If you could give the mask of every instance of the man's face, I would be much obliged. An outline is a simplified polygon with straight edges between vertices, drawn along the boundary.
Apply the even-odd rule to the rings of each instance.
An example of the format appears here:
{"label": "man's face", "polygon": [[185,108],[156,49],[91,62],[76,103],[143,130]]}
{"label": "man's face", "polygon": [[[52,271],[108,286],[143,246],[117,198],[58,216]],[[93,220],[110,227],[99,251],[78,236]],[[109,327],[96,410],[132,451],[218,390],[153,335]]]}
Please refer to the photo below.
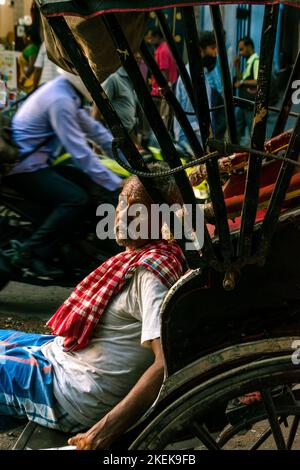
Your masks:
{"label": "man's face", "polygon": [[155,47],[161,42],[161,40],[160,36],[156,35],[153,35],[150,30],[147,35],[145,37],[145,41],[149,44]]}
{"label": "man's face", "polygon": [[252,55],[253,51],[252,47],[248,45],[247,47],[244,42],[245,41],[240,41],[238,45],[239,53],[242,57],[248,58]]}
{"label": "man's face", "polygon": [[200,48],[201,52],[201,56],[204,57],[211,57],[216,58],[217,56],[217,47],[215,43],[204,48]]}
{"label": "man's face", "polygon": [[132,191],[132,187],[131,185],[124,188],[119,197],[119,201],[116,209],[115,232],[116,242],[121,246],[134,248],[138,248],[144,245],[150,241],[151,235],[150,201],[145,201],[145,194],[142,189],[137,187],[135,191]]}

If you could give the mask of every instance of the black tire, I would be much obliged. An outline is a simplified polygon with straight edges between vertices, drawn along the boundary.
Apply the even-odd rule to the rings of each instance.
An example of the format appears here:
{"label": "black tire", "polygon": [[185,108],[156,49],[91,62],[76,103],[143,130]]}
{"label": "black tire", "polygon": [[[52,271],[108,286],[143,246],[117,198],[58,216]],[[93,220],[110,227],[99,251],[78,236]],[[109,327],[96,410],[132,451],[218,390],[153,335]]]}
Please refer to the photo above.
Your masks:
{"label": "black tire", "polygon": [[[300,420],[300,403],[294,395],[292,399],[290,394],[295,394],[294,385],[300,383],[300,365],[293,365],[290,354],[249,363],[220,375],[203,383],[194,386],[162,411],[144,430],[131,445],[130,449],[164,450],[194,448],[198,450],[207,449],[213,450],[222,449],[226,445],[243,430],[249,431],[254,423],[269,423],[269,435],[273,440],[272,446],[279,449],[286,448],[292,448]],[[254,391],[262,392],[260,404],[244,406],[246,413],[239,422],[235,424],[236,428],[230,431],[222,432],[217,438],[214,433],[208,429],[209,418],[214,415],[216,409],[224,409],[232,400]],[[290,419],[290,425],[288,438],[282,436],[281,423],[287,424]],[[288,390],[288,395],[282,392],[280,400],[274,397],[274,390]],[[253,442],[250,448],[255,448]],[[248,414],[251,406],[252,413]],[[266,437],[261,444],[265,444]],[[246,439],[246,446],[250,442]]]}

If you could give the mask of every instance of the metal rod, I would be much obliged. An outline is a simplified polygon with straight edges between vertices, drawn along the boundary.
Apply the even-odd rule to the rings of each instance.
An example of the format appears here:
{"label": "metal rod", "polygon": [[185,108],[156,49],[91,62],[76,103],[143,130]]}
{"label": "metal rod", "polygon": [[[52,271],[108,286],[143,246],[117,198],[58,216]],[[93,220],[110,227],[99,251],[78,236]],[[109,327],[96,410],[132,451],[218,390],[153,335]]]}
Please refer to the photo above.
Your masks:
{"label": "metal rod", "polygon": [[233,144],[221,141],[208,139],[211,144],[213,148],[215,148],[219,155],[218,158],[222,158],[224,156],[229,155],[235,152],[245,152],[257,155],[261,157],[284,162],[292,164],[294,167],[296,166],[300,167],[300,162],[288,158],[286,154],[284,156],[280,156],[273,153],[270,153],[258,150],[248,147],[241,146],[237,144]]}
{"label": "metal rod", "polygon": [[[287,163],[283,162],[280,171],[278,175],[276,184],[262,225],[258,251],[259,256],[266,255],[269,246],[277,224],[280,213],[294,170],[293,166]],[[286,157],[292,160],[297,161],[300,149],[300,118],[299,116],[287,150]]]}
{"label": "metal rod", "polygon": [[299,51],[294,65],[288,82],[283,100],[281,106],[280,112],[277,118],[272,136],[272,137],[276,136],[280,134],[284,131],[287,120],[290,114],[290,110],[292,106],[292,96],[294,92],[294,88],[292,87],[294,80],[299,80],[300,72],[300,51]]}
{"label": "metal rod", "polygon": [[266,431],[264,431],[264,432],[255,443],[251,446],[249,450],[252,451],[252,450],[256,450],[272,435],[272,431],[271,427],[268,427]]}
{"label": "metal rod", "polygon": [[[206,90],[203,65],[198,42],[198,35],[193,7],[185,7],[181,9],[185,33],[186,43],[190,67],[190,71],[193,87],[195,94],[196,113],[202,138],[204,149],[206,152],[207,141],[211,133],[211,127],[208,98]],[[217,160],[211,159],[206,164],[210,194],[216,222],[216,226],[219,238],[220,249],[224,262],[225,269],[229,271],[231,264],[231,257],[233,252],[228,222],[224,198]]]}
{"label": "metal rod", "polygon": [[[149,123],[155,134],[161,147],[164,158],[169,164],[172,169],[182,164],[168,132],[154,103],[132,52],[124,34],[114,14],[110,13],[100,16],[115,45],[122,64],[132,82],[140,103],[145,113]],[[177,184],[180,189],[185,203],[191,205],[193,224],[196,221],[197,213],[200,209],[196,201],[193,190],[184,171],[182,171],[174,176]],[[213,266],[217,266],[217,261],[211,239],[205,224],[204,227],[204,245],[203,250],[206,261]],[[194,262],[194,267],[199,266],[200,259],[198,251],[191,262]]]}
{"label": "metal rod", "polygon": [[[278,18],[278,5],[267,5],[265,8],[261,39],[260,61],[257,85],[257,90],[251,140],[251,147],[256,149],[263,150],[265,138],[268,112],[269,92],[270,88],[274,48],[275,48],[277,22]],[[243,204],[239,242],[238,243],[238,257],[243,261],[251,255],[252,247],[252,237],[258,203],[260,174],[262,159],[255,155],[250,155],[246,181],[245,195]]]}
{"label": "metal rod", "polygon": [[155,12],[161,28],[169,47],[178,69],[181,78],[191,103],[195,110],[195,98],[191,80],[185,65],[181,56],[179,53],[166,19],[164,13],[160,10],[156,10]]}
{"label": "metal rod", "polygon": [[233,98],[232,86],[227,53],[225,43],[225,36],[221,14],[219,5],[210,6],[211,16],[214,28],[218,50],[219,57],[222,82],[223,86],[224,100],[225,112],[227,123],[228,133],[230,141],[237,144],[237,134],[235,114]]}
{"label": "metal rod", "polygon": [[142,54],[146,63],[151,70],[160,88],[163,95],[168,103],[172,106],[175,115],[180,125],[184,131],[195,157],[201,157],[204,153],[203,148],[198,140],[192,127],[177,99],[170,87],[169,87],[166,79],[160,70],[155,60],[149,50],[145,42],[143,41],[140,48]]}

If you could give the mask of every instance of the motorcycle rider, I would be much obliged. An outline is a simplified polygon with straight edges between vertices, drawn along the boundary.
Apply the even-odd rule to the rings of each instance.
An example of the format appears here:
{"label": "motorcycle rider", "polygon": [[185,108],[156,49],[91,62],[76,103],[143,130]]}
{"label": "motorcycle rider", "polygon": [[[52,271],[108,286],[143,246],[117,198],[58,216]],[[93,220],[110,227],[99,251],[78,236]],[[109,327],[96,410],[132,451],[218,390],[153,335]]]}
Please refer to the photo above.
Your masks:
{"label": "motorcycle rider", "polygon": [[81,170],[82,181],[90,180],[92,185],[97,186],[98,203],[109,200],[115,204],[122,181],[117,175],[103,166],[86,141],[86,137],[99,145],[108,156],[112,156],[111,144],[113,139],[111,133],[101,124],[88,115],[83,108],[83,98],[92,99],[79,76],[64,72],[61,76],[47,83],[33,93],[17,112],[12,121],[13,138],[20,150],[20,155],[34,152],[16,164],[5,178],[5,184],[16,189],[25,197],[42,203],[49,211],[47,216],[31,237],[17,249],[11,258],[12,264],[21,268],[29,268],[38,275],[54,277],[62,275],[62,271],[51,264],[51,260],[64,239],[74,231],[89,202],[88,192],[78,181],[78,169],[77,180],[65,173],[60,174],[56,167],[51,167],[51,161],[59,144],[64,147],[65,151],[71,154],[73,163]]}

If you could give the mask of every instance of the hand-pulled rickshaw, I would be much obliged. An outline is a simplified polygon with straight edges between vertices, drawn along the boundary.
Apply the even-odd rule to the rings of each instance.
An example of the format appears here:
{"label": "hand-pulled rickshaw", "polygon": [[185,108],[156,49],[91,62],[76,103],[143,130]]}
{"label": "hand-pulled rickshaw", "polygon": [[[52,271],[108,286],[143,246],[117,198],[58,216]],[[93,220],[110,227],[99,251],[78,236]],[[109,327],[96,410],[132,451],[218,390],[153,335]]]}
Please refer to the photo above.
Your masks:
{"label": "hand-pulled rickshaw", "polygon": [[[159,115],[133,55],[139,50],[159,84],[165,97],[185,132],[195,158],[190,165],[205,164],[215,225],[205,225],[203,250],[186,253],[190,269],[172,288],[163,302],[161,335],[165,360],[165,380],[158,398],[146,415],[115,444],[116,449],[213,449],[234,448],[241,432],[246,433],[253,425],[259,431],[241,447],[290,449],[294,446],[300,419],[300,366],[295,346],[300,338],[300,275],[298,262],[300,258],[300,162],[300,117],[296,115],[294,129],[285,131],[292,105],[293,81],[300,77],[300,53],[296,58],[277,116],[271,140],[266,142],[266,127],[269,108],[269,97],[279,4],[286,3],[296,8],[300,6],[300,1],[281,2],[277,1],[257,2],[265,4],[261,40],[259,73],[255,104],[233,96],[220,5],[233,2],[207,0],[203,2],[176,0],[169,2],[161,0],[120,1],[98,0],[38,0],[42,15],[50,58],[80,75],[106,120],[115,138],[114,145],[123,150],[132,172],[138,175],[154,201],[162,202],[159,193],[153,190],[150,178],[162,176],[150,174],[147,165],[131,140],[99,84],[122,63],[130,77],[141,105],[161,147],[163,158],[170,166],[185,202],[197,210],[197,202],[172,140]],[[227,120],[228,137],[226,141],[216,141],[211,130],[210,113],[204,79],[203,67],[197,44],[197,31],[194,7],[201,4],[210,5],[211,17],[216,37],[223,85],[224,107]],[[142,39],[147,15],[150,10],[154,12],[175,59],[185,87],[198,119],[203,145],[196,138],[188,120]],[[29,424],[14,448],[40,448],[51,447],[66,441],[66,436]],[[190,71],[189,77],[162,10],[166,7],[180,7]],[[235,108],[236,104],[253,109],[253,124],[250,147],[242,147],[237,143]],[[233,173],[222,188],[218,159],[233,154],[236,166],[245,170]]]}

